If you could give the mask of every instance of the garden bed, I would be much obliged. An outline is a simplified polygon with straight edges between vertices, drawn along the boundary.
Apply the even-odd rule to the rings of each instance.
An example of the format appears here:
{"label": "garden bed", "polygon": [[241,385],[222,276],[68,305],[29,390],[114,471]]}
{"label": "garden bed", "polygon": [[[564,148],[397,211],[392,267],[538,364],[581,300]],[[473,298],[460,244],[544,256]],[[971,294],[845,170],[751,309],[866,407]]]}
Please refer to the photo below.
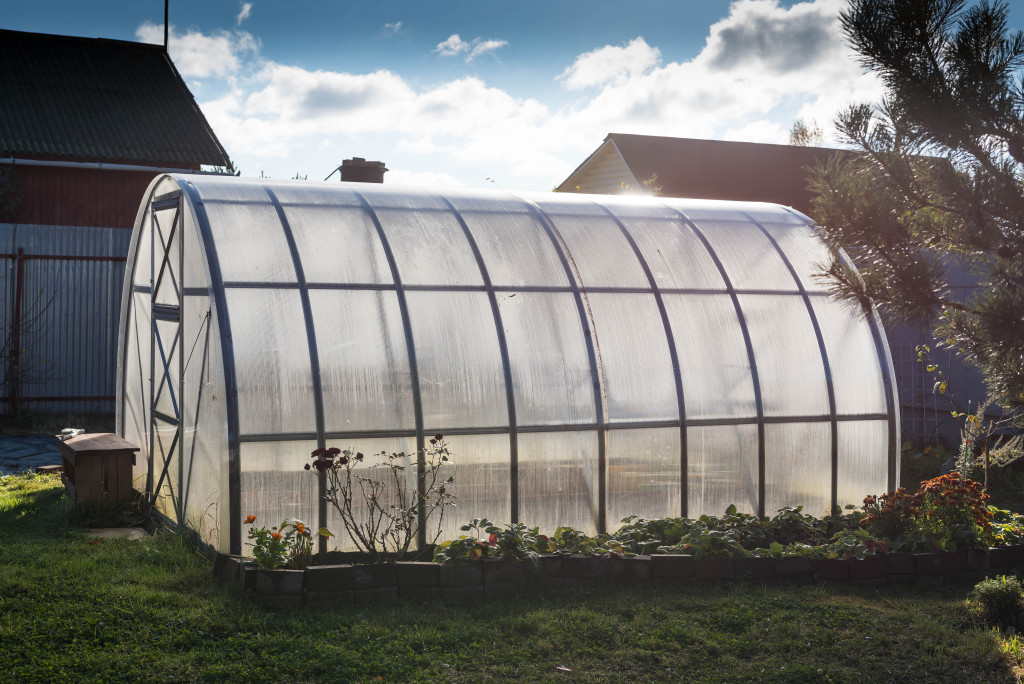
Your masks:
{"label": "garden bed", "polygon": [[481,561],[453,565],[428,562],[403,562],[369,565],[316,565],[301,570],[259,569],[242,557],[217,554],[213,572],[224,579],[238,583],[261,604],[285,609],[322,608],[399,599],[414,601],[474,602],[528,592],[621,586],[645,586],[657,589],[724,581],[814,581],[872,586],[901,585],[935,586],[976,582],[990,575],[1024,571],[1024,544],[967,551],[928,553],[897,552],[850,560],[800,557],[695,558],[691,555],[662,554],[629,556],[542,555],[535,562]]}

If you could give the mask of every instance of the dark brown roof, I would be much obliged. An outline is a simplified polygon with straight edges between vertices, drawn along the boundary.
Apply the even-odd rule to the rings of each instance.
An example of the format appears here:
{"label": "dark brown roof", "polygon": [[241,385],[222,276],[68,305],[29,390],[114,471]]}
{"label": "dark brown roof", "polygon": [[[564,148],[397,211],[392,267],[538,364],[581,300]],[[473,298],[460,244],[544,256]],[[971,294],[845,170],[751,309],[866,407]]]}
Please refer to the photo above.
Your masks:
{"label": "dark brown roof", "polygon": [[0,30],[0,157],[12,157],[196,167],[200,164],[224,167],[231,162],[162,46],[102,39],[92,39]]}
{"label": "dark brown roof", "polygon": [[806,168],[837,154],[850,154],[840,150],[825,148],[610,133],[606,139],[612,141],[639,183],[657,174],[656,185],[661,187],[661,196],[674,197],[772,202],[791,206],[805,213],[809,212],[811,195],[807,189]]}

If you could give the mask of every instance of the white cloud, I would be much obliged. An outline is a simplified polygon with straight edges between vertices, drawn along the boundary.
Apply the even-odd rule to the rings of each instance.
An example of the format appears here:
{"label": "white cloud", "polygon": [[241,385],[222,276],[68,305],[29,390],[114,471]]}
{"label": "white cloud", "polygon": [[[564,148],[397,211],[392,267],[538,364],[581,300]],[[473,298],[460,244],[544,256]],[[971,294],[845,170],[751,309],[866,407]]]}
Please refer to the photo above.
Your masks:
{"label": "white cloud", "polygon": [[[168,49],[175,66],[184,77],[206,78],[211,77],[226,78],[239,72],[242,67],[242,60],[249,55],[255,55],[259,49],[259,41],[246,31],[219,31],[212,35],[207,35],[192,29],[183,34],[178,34],[173,25],[169,29]],[[136,36],[140,42],[163,44],[163,25],[145,22],[136,29]]]}
{"label": "white cloud", "polygon": [[606,46],[579,56],[572,65],[564,70],[557,78],[563,82],[568,89],[575,90],[598,86],[608,83],[622,83],[633,77],[641,76],[660,62],[662,53],[656,48],[650,47],[642,37],[637,37],[625,46]]}
{"label": "white cloud", "polygon": [[[597,47],[551,74],[568,90],[584,90],[573,103],[557,107],[533,98],[516,97],[474,76],[420,86],[389,69],[361,74],[309,69],[259,59],[259,43],[246,33],[188,34],[172,39],[171,52],[182,71],[204,79],[202,110],[239,167],[249,174],[265,169],[281,178],[299,171],[320,179],[336,166],[340,157],[371,150],[392,169],[386,180],[397,183],[406,173],[448,184],[441,176],[480,186],[486,177],[501,178],[502,188],[547,190],[564,178],[611,132],[785,143],[793,117],[816,121],[828,130],[837,110],[853,101],[874,101],[882,94],[877,78],[864,74],[844,44],[836,17],[842,0],[815,0],[782,7],[774,0],[737,0],[726,18],[710,27],[704,49],[691,60],[665,63],[658,48],[639,37],[623,45]],[[455,33],[434,49],[440,55],[469,57],[478,46],[485,53],[496,48],[479,39],[464,41]],[[215,90],[217,77],[224,78],[229,87]]]}
{"label": "white cloud", "polygon": [[435,51],[442,56],[454,56],[469,50],[469,43],[462,40],[458,34],[452,34],[450,37],[436,46]]}
{"label": "white cloud", "polygon": [[452,34],[450,37],[438,44],[434,50],[441,56],[456,56],[462,54],[466,55],[465,59],[467,63],[482,55],[492,52],[509,44],[504,40],[483,40],[478,37],[470,41],[465,41],[457,34]]}
{"label": "white cloud", "polygon": [[252,3],[246,2],[241,4],[240,11],[236,18],[236,25],[240,25],[244,20],[248,19],[251,15],[252,10],[253,6]]}
{"label": "white cloud", "polygon": [[383,31],[387,34],[391,35],[395,35],[403,31],[403,23],[401,20],[394,22],[385,23],[383,27]]}

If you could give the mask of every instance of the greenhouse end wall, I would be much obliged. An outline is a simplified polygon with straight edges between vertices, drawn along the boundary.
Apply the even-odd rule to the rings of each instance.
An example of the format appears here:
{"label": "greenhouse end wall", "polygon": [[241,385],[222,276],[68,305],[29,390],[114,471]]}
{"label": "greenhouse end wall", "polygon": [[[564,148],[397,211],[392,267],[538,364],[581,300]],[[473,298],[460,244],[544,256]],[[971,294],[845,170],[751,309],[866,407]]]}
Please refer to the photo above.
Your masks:
{"label": "greenhouse end wall", "polygon": [[340,549],[352,546],[333,510],[320,521],[316,478],[302,469],[313,449],[331,445],[372,454],[416,454],[436,432],[444,434],[452,452],[457,508],[448,511],[442,535],[451,536],[471,517],[553,527],[567,524],[592,533],[613,528],[628,514],[649,518],[723,512],[728,505],[762,515],[796,504],[815,514],[896,487],[898,431],[891,363],[879,320],[832,300],[813,275],[829,258],[806,217],[776,205],[650,198],[459,191],[167,175],[154,182],[140,209],[126,275],[119,356],[118,425],[123,436],[144,446],[138,472],[161,511],[195,529],[215,548],[241,553],[244,516],[253,515],[269,527],[286,518],[326,524]]}

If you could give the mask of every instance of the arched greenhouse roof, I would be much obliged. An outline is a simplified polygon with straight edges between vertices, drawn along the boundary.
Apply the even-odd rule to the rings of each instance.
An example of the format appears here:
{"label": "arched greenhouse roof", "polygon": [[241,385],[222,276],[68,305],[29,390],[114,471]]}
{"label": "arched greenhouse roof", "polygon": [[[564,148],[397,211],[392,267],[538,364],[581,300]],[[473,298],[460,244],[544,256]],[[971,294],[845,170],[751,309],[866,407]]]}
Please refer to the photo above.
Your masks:
{"label": "arched greenhouse roof", "polygon": [[301,469],[312,449],[323,446],[414,453],[435,433],[444,433],[454,452],[458,523],[476,517],[542,526],[571,525],[591,532],[613,528],[627,514],[649,518],[722,512],[728,504],[762,515],[791,504],[817,513],[896,486],[898,430],[891,364],[879,320],[832,300],[812,274],[829,259],[808,218],[779,205],[656,198],[429,190],[373,185],[171,175],[155,179],[139,212],[126,277],[119,356],[118,425],[121,434],[144,448],[136,471],[165,514],[196,529],[213,546],[239,553],[243,515],[318,519],[316,483]]}

